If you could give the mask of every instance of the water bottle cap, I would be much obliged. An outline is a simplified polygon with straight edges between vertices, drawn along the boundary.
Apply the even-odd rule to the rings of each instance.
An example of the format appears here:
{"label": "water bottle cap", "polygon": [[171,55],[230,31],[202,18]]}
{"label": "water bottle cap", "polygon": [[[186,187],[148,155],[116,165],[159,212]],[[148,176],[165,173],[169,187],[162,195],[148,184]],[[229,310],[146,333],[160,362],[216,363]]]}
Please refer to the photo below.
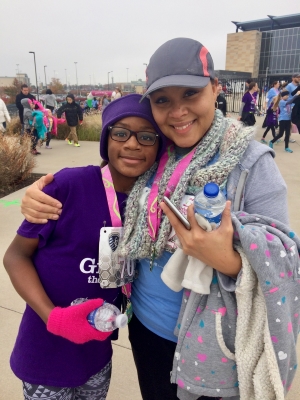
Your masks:
{"label": "water bottle cap", "polygon": [[209,198],[214,198],[218,196],[219,192],[219,187],[216,183],[210,182],[212,183],[207,183],[204,187],[203,191],[205,196]]}
{"label": "water bottle cap", "polygon": [[115,323],[117,327],[118,328],[124,328],[128,323],[128,318],[126,314],[119,314],[116,318]]}

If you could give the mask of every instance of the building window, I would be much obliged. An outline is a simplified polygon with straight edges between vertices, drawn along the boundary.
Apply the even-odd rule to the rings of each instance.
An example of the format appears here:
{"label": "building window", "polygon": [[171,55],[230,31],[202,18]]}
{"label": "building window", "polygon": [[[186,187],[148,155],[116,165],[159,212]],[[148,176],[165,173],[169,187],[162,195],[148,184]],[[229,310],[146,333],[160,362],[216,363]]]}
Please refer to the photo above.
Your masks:
{"label": "building window", "polygon": [[267,75],[291,74],[299,71],[300,49],[300,27],[295,28],[290,28],[279,30],[275,30],[266,32],[262,32],[261,52],[259,70],[259,75]]}

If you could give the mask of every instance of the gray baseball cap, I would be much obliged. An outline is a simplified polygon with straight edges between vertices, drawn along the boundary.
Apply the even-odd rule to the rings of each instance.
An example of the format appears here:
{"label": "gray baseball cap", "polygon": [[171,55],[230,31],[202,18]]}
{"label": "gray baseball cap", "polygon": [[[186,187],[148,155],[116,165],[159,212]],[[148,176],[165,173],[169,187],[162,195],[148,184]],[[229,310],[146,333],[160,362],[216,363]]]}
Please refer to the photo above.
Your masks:
{"label": "gray baseball cap", "polygon": [[214,64],[211,56],[207,49],[199,42],[195,40],[187,38],[176,38],[168,41],[158,48],[152,56],[146,70],[146,82],[147,90],[143,96],[141,101],[149,94],[161,88],[172,86],[189,87],[201,88],[207,86],[211,78],[215,78]]}

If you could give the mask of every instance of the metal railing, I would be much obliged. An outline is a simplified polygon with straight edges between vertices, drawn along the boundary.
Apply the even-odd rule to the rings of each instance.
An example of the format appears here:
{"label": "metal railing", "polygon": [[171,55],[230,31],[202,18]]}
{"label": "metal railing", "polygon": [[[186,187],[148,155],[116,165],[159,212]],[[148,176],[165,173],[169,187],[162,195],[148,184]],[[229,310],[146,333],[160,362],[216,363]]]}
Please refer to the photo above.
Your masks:
{"label": "metal railing", "polygon": [[[246,90],[245,85],[245,79],[228,79],[222,82],[223,89],[227,103],[227,111],[230,113],[238,113],[240,109],[242,98]],[[264,105],[266,97],[266,93],[270,90],[270,82],[269,78],[262,78],[258,79],[253,77],[253,81],[257,82],[259,88],[259,92],[257,100],[257,108],[262,109]]]}

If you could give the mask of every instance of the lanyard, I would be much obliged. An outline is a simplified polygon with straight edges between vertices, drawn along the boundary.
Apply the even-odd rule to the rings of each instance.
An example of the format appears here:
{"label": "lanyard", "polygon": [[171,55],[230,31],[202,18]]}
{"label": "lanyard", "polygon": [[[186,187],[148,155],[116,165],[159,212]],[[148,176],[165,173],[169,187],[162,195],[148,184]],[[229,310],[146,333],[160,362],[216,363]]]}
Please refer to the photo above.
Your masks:
{"label": "lanyard", "polygon": [[[111,220],[113,227],[122,227],[122,222],[119,209],[117,195],[114,186],[111,173],[107,164],[101,171],[102,173],[102,178],[106,194],[107,201],[109,209]],[[131,295],[131,283],[128,283],[122,286],[122,293],[126,295],[127,299],[129,299]]]}
{"label": "lanyard", "polygon": [[[148,223],[148,232],[153,242],[156,240],[157,235],[161,219],[161,210],[158,203],[158,199],[159,183],[161,179],[167,163],[170,156],[174,151],[174,145],[172,144],[168,146],[167,151],[163,155],[160,161],[149,196],[148,201],[148,217],[147,215]],[[172,174],[167,186],[164,196],[169,197],[174,191],[183,173],[189,164],[196,150],[196,147],[184,157],[180,161]]]}
{"label": "lanyard", "polygon": [[109,169],[108,165],[107,165],[101,170],[102,174],[102,178],[105,190],[107,201],[108,206],[112,224],[113,227],[122,227],[122,222],[120,214],[117,196],[114,186],[110,170]]}

